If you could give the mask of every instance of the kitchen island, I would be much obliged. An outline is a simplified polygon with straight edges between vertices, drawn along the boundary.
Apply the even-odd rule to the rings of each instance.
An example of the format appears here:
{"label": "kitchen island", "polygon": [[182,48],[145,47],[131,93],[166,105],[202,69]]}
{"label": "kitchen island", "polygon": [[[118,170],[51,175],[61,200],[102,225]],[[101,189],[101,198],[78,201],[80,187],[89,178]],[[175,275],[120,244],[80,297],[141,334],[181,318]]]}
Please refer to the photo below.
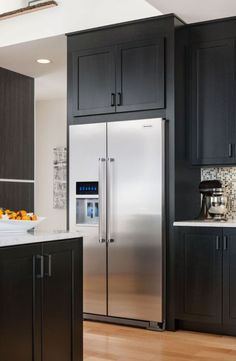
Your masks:
{"label": "kitchen island", "polygon": [[82,301],[82,253],[83,239],[80,232],[39,232],[35,231],[24,233],[0,233],[0,359],[6,361],[82,361],[83,357]]}

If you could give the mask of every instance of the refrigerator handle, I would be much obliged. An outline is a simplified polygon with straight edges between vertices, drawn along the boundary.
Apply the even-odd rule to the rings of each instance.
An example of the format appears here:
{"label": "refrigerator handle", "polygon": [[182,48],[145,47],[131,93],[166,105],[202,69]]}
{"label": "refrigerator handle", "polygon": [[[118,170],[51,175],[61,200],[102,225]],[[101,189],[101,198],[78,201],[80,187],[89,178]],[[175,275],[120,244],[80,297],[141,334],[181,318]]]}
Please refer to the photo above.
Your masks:
{"label": "refrigerator handle", "polygon": [[113,194],[112,183],[112,164],[114,163],[115,159],[113,158],[108,158],[108,215],[107,234],[107,242],[109,243],[113,243],[115,242],[114,238],[112,238],[112,198]]}
{"label": "refrigerator handle", "polygon": [[99,243],[105,243],[106,241],[104,234],[105,234],[104,230],[106,229],[106,226],[104,226],[105,218],[105,213],[104,209],[105,205],[104,183],[104,167],[106,163],[106,159],[104,158],[99,158],[99,171],[98,169],[99,177]]}

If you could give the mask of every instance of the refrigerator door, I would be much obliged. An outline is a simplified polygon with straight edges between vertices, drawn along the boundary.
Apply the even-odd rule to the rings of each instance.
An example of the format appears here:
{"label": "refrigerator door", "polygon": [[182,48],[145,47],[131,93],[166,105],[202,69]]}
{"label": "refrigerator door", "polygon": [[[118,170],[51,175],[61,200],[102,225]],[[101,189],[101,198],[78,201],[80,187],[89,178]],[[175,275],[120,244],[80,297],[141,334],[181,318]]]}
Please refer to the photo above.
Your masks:
{"label": "refrigerator door", "polygon": [[164,168],[164,136],[162,119],[147,119],[145,120],[114,122],[108,124],[108,178],[107,182],[108,196],[108,265],[108,315],[123,318],[162,322],[162,254],[163,204],[164,184],[163,180]]}
{"label": "refrigerator door", "polygon": [[[70,133],[69,144],[70,148],[69,171],[69,176],[70,182],[69,186],[70,212],[70,229],[76,229],[81,231],[84,236],[84,270],[84,312],[104,315],[107,311],[107,307],[106,296],[107,292],[106,285],[106,199],[106,134],[106,123],[99,124],[79,125],[70,126]],[[99,196],[89,195],[76,195],[76,182],[98,182]],[[93,207],[98,204],[99,211],[97,211],[98,221],[91,219],[91,209],[88,207]],[[83,222],[79,224],[80,214],[84,210],[85,216]]]}

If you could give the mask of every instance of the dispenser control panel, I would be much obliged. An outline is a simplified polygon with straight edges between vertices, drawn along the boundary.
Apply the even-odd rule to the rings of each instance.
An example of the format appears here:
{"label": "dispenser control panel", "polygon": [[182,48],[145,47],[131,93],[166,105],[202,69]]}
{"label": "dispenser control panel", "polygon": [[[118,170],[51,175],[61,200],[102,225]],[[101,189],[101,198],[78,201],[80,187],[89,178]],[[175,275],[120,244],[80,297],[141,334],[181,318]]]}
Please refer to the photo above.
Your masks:
{"label": "dispenser control panel", "polygon": [[91,181],[93,182],[76,182],[76,195],[98,195],[98,182],[97,182]]}

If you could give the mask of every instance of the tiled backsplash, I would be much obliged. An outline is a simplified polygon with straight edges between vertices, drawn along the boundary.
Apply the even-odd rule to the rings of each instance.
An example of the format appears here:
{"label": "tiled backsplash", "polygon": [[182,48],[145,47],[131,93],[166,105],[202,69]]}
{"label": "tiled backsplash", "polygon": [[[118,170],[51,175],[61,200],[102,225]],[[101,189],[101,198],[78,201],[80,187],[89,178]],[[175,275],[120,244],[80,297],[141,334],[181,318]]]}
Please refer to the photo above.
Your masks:
{"label": "tiled backsplash", "polygon": [[204,180],[212,180],[216,179],[221,181],[223,185],[223,187],[226,187],[226,193],[228,196],[229,203],[228,206],[229,211],[228,212],[228,218],[231,219],[235,218],[236,220],[236,167],[228,167],[224,168],[202,168],[201,171],[201,179]]}

